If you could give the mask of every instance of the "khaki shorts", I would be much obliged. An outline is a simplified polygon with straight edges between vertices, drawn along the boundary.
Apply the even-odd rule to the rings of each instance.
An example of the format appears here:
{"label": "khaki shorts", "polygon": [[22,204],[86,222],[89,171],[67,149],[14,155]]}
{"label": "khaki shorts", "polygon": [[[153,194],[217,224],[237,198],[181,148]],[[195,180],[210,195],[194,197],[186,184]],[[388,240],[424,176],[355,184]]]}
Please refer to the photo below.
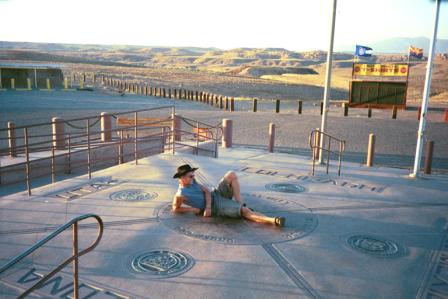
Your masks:
{"label": "khaki shorts", "polygon": [[233,195],[233,191],[229,183],[223,178],[222,178],[217,187],[214,188],[212,192],[213,203],[212,206],[212,215],[215,216],[235,218],[241,218],[241,210],[242,204],[239,203],[232,199]]}

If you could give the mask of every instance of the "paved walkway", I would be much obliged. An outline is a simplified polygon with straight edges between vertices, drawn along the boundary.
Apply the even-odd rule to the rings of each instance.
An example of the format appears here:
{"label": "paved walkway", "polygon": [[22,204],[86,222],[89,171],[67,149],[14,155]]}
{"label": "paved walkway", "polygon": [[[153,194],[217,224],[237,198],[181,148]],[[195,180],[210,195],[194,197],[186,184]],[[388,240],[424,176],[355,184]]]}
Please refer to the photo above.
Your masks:
{"label": "paved walkway", "polygon": [[[322,168],[318,168],[315,176],[310,176],[310,161],[300,156],[278,153],[270,154],[258,149],[236,148],[221,151],[218,159],[181,154],[164,154],[141,159],[138,166],[128,163],[93,173],[92,181],[83,176],[34,189],[31,198],[23,192],[0,198],[0,260],[2,264],[46,235],[56,227],[81,214],[96,213],[105,220],[105,231],[99,247],[80,259],[80,297],[99,298],[389,298],[438,298],[434,294],[446,295],[448,291],[446,265],[448,254],[447,227],[448,203],[447,176],[430,176],[417,180],[407,179],[407,171],[382,167],[369,169],[353,163],[344,163],[341,177],[336,176],[334,167],[327,176]],[[177,166],[185,161],[199,168],[197,178],[211,188],[227,170],[234,170],[240,178],[244,201],[256,210],[269,214],[287,216],[287,227],[281,228],[238,220],[199,217],[194,215],[173,215],[170,210],[171,200],[178,184],[171,177]],[[41,275],[70,255],[71,232],[67,232],[38,251],[28,259],[0,277],[0,298],[15,298],[18,292],[31,285]],[[69,266],[35,294],[47,298],[60,298],[71,294],[71,270]],[[80,248],[84,248],[95,239],[96,227],[89,224],[80,230]]]}

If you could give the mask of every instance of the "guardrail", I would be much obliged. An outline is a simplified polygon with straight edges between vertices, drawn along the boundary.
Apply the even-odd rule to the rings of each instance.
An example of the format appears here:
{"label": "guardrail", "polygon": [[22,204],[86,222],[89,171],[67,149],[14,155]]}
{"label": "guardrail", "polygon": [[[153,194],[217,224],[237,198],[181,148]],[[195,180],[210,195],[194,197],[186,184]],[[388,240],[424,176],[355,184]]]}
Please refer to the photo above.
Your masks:
{"label": "guardrail", "polygon": [[[78,299],[79,297],[79,280],[78,261],[80,257],[93,250],[99,243],[103,235],[104,225],[102,220],[98,215],[92,214],[86,214],[75,218],[65,224],[48,236],[44,238],[28,249],[14,258],[5,265],[0,268],[0,275],[18,263],[64,231],[72,226],[73,230],[72,256],[70,257],[60,264],[52,271],[44,276],[37,282],[18,297],[19,298],[24,298],[43,285],[47,281],[71,262],[73,262],[73,298]],[[96,240],[87,248],[81,251],[78,250],[78,222],[88,218],[94,218],[98,223],[98,234]]]}
{"label": "guardrail", "polygon": [[[319,155],[323,155],[323,151],[327,152],[326,171],[327,175],[329,172],[330,156],[332,153],[338,155],[338,176],[340,176],[341,170],[341,165],[343,153],[345,149],[345,140],[340,139],[333,136],[327,133],[323,132],[318,129],[316,129],[311,132],[309,139],[309,142],[312,153],[312,174],[314,177],[315,167],[315,163],[316,159],[322,160],[323,156],[319,158]],[[334,139],[338,144],[338,151],[332,150],[331,148],[331,144]],[[327,146],[324,145],[327,144]]]}
{"label": "guardrail", "polygon": [[[193,153],[199,154],[199,152],[208,153],[214,157],[218,156],[218,144],[222,134],[222,129],[219,124],[211,125],[184,117],[175,114],[175,106],[167,106],[108,114],[108,117],[117,119],[117,124],[113,129],[111,125],[105,129],[102,119],[100,128],[94,129],[94,127],[104,115],[78,118],[60,121],[76,131],[66,132],[64,128],[61,133],[54,129],[55,122],[40,123],[27,126],[0,129],[0,134],[8,133],[8,137],[0,137],[0,141],[7,140],[15,147],[0,148],[0,154],[15,157],[19,156],[18,163],[12,164],[8,166],[0,165],[0,186],[15,184],[25,182],[28,195],[31,195],[32,179],[51,176],[51,183],[56,182],[56,174],[64,169],[64,173],[68,174],[77,169],[85,169],[90,180],[93,167],[111,166],[134,160],[137,165],[140,158],[156,153],[170,151],[174,154],[177,149],[186,147],[193,148]],[[49,129],[49,125],[53,130],[53,134],[44,134],[38,133]],[[168,109],[170,113],[160,117],[160,112],[164,109]],[[102,156],[96,153],[104,148],[108,150]],[[199,145],[214,142],[213,148]],[[33,128],[37,128],[37,134],[29,133]],[[38,168],[36,172],[30,167],[38,164]],[[146,117],[148,112],[159,117]],[[16,132],[23,131],[23,136],[16,136]],[[2,182],[2,177],[7,178],[6,182]],[[186,128],[182,130],[182,124],[186,124]],[[35,156],[30,158],[31,153]]]}

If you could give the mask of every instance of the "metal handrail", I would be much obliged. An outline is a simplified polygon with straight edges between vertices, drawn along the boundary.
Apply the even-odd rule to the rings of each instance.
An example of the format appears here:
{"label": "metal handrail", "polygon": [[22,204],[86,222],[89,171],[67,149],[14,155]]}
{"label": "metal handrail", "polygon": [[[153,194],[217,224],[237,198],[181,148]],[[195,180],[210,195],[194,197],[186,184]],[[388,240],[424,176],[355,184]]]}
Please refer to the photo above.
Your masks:
{"label": "metal handrail", "polygon": [[[71,262],[73,262],[73,276],[74,286],[73,295],[75,299],[79,299],[78,268],[78,261],[79,257],[93,250],[99,243],[103,235],[104,225],[102,220],[97,214],[87,214],[74,218],[59,228],[51,234],[38,242],[30,248],[14,258],[5,265],[0,268],[0,275],[9,269],[57,236],[68,228],[73,225],[73,252],[72,256],[60,264],[52,271],[44,276],[36,283],[19,296],[18,298],[24,298],[32,292],[40,287],[49,279]],[[99,230],[97,238],[94,243],[85,249],[78,252],[78,222],[88,218],[95,218],[97,221],[99,226]]]}
{"label": "metal handrail", "polygon": [[[133,130],[136,128],[140,130],[151,130],[146,126],[150,125],[161,124],[165,121],[171,120],[171,118],[167,118],[165,119],[153,122],[149,122],[141,124],[136,125],[122,126],[123,127],[107,130],[112,133],[123,131]],[[55,140],[45,140],[47,141],[42,141],[28,144],[28,147],[45,144],[52,144]],[[88,133],[72,133],[70,138],[72,139],[78,138],[87,137]],[[34,153],[37,149],[42,150],[50,150],[54,145],[50,145],[46,147],[32,148]],[[25,148],[25,145],[20,145],[15,147],[15,153],[23,152],[20,150]],[[96,131],[89,131],[89,135],[98,135],[102,133],[102,130]],[[0,153],[6,153],[11,149],[7,148],[0,148]],[[61,136],[59,138],[60,141],[65,141],[69,139],[69,137]],[[162,125],[153,128],[160,128],[164,127],[166,128],[169,126]],[[28,135],[28,139],[36,137],[37,136],[32,135]],[[59,134],[48,134],[47,136],[55,136]],[[101,139],[98,136],[97,140]],[[95,140],[92,137],[91,140]],[[40,136],[44,136],[46,135],[42,135]]]}
{"label": "metal handrail", "polygon": [[[141,109],[137,110],[127,111],[115,113],[111,113],[111,114],[115,115],[132,114],[130,113],[143,112],[157,110],[167,109],[170,108],[172,109],[176,106],[172,105],[166,105],[168,106],[163,106],[151,108]],[[20,126],[15,127],[15,129],[19,129],[37,127],[39,126],[50,125],[53,123],[51,122],[46,122],[42,123],[39,123],[30,125]],[[90,116],[65,120],[64,121],[64,122],[68,122],[84,120],[95,118],[98,118],[98,114],[94,116]],[[0,132],[3,131],[7,131],[10,129],[8,128],[0,128]]]}
{"label": "metal handrail", "polygon": [[[327,152],[326,173],[328,174],[329,170],[330,154],[332,153],[338,155],[338,176],[340,176],[341,170],[341,165],[343,153],[345,150],[345,145],[346,141],[338,138],[325,132],[320,131],[319,129],[314,129],[311,133],[309,137],[309,144],[312,151],[312,174],[314,177],[315,164],[316,158],[319,154],[323,154],[323,150]],[[338,151],[331,150],[331,142],[333,139],[339,143]],[[321,138],[326,138],[324,137],[328,137],[328,147],[326,148],[322,145],[324,145],[323,139],[321,143]]]}

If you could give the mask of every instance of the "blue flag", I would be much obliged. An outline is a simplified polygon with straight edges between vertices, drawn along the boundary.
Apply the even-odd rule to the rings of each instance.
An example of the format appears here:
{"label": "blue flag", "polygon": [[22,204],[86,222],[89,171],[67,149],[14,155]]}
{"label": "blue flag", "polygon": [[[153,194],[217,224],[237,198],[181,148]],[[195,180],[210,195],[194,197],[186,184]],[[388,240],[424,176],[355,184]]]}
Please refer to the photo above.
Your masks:
{"label": "blue flag", "polygon": [[369,57],[371,56],[371,52],[373,49],[369,47],[360,45],[356,45],[356,49],[355,54],[357,56]]}

